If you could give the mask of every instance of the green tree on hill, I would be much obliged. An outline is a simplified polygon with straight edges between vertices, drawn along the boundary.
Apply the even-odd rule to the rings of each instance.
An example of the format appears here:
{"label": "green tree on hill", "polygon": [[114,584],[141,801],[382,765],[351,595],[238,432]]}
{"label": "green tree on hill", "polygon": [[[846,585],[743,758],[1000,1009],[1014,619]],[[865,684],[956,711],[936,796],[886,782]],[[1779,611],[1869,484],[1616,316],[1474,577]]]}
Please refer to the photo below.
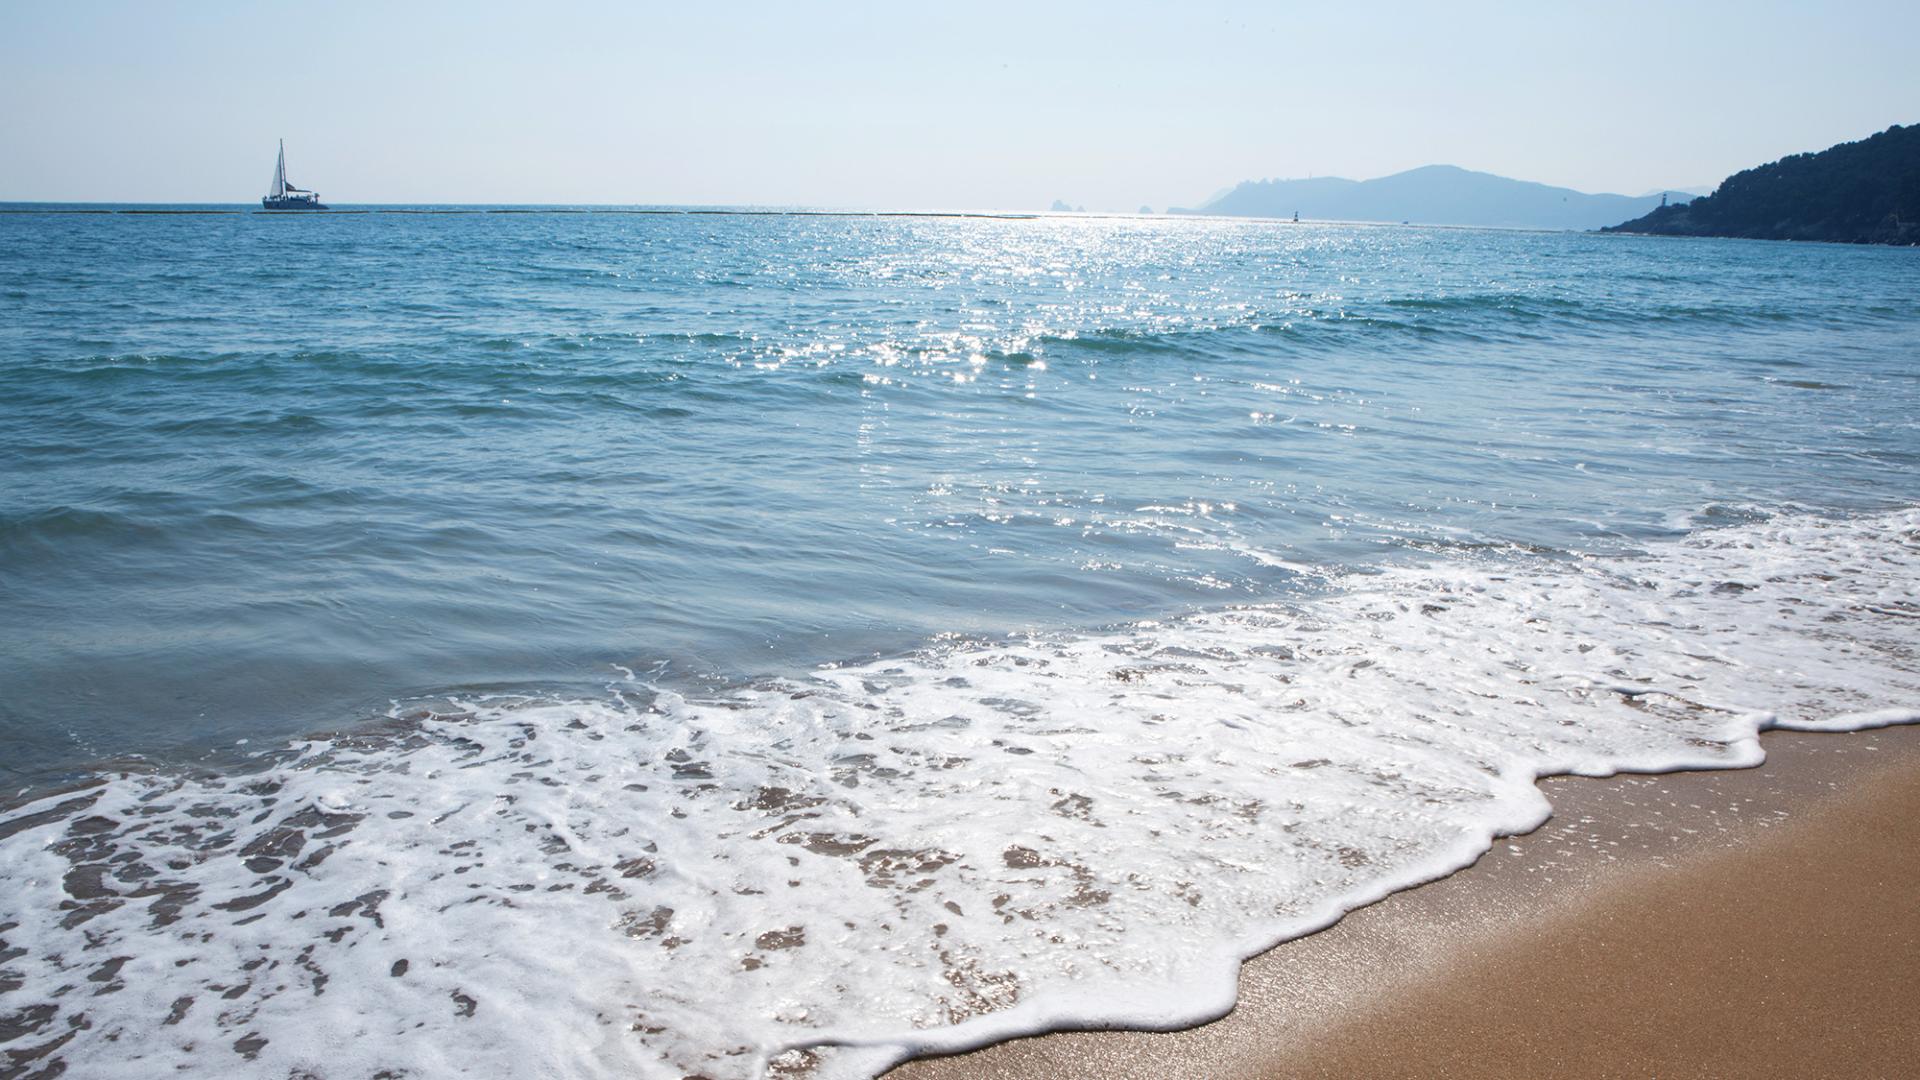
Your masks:
{"label": "green tree on hill", "polygon": [[1861,141],[1840,144],[1819,153],[1798,154],[1729,176],[1712,195],[1684,204],[1667,206],[1605,231],[1656,234],[1897,244],[1920,244],[1920,126],[1895,126]]}

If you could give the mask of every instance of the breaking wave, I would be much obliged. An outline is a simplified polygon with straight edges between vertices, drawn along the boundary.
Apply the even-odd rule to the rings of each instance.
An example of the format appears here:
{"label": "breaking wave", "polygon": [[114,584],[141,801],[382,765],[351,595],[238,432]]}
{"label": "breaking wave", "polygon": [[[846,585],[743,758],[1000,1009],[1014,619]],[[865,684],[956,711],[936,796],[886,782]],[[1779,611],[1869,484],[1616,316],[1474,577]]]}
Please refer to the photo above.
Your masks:
{"label": "breaking wave", "polygon": [[1327,595],[1089,633],[938,641],[915,653],[705,693],[629,677],[599,700],[483,699],[397,710],[385,725],[276,750],[246,774],[118,773],[12,808],[0,821],[0,1047],[17,1070],[63,1065],[87,1077],[147,1077],[179,1069],[271,1078],[431,1074],[704,1077],[871,1075],[903,1057],[1077,1022],[1165,1027],[1200,1021],[1230,1008],[1238,960],[1395,890],[1451,872],[1548,815],[1539,775],[1753,766],[1766,727],[1835,730],[1920,720],[1920,510],[1838,519],[1801,514],[1705,530],[1628,557],[1490,548],[1338,577]]}

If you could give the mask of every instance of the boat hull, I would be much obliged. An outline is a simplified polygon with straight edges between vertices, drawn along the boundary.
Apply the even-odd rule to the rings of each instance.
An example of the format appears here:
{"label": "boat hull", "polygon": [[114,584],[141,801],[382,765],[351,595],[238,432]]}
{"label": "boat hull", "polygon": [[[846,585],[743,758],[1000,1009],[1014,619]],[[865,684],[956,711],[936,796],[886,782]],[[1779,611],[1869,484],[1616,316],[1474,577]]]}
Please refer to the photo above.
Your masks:
{"label": "boat hull", "polygon": [[314,200],[287,198],[275,198],[271,196],[262,198],[262,204],[265,209],[281,211],[288,210],[325,210],[329,208]]}

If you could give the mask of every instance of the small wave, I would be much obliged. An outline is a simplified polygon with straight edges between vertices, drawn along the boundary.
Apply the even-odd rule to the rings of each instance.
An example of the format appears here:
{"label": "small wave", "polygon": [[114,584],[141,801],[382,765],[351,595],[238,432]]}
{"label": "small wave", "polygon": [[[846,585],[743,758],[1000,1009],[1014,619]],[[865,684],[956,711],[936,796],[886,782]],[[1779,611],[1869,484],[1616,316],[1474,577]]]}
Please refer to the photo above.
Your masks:
{"label": "small wave", "polygon": [[[1767,329],[1801,322],[1830,323],[1836,313],[1823,309],[1789,310],[1774,306],[1710,305],[1607,301],[1513,292],[1491,292],[1449,295],[1391,298],[1380,303],[1386,310],[1414,312],[1418,321],[1399,324],[1405,326],[1422,326],[1430,332],[1471,334],[1487,340],[1498,340],[1504,328],[1550,329],[1555,323],[1573,330],[1606,327],[1643,327],[1654,323],[1674,328]],[[1370,316],[1364,304],[1355,311],[1375,324],[1395,322]],[[1446,317],[1440,321],[1418,317],[1428,314]]]}
{"label": "small wave", "polygon": [[81,507],[56,506],[17,514],[0,516],[0,550],[12,550],[25,545],[40,544],[56,546],[67,541],[111,537],[131,543],[160,536],[165,531],[160,525],[136,515]]}
{"label": "small wave", "polygon": [[1559,314],[1578,314],[1589,310],[1589,305],[1579,301],[1562,298],[1510,292],[1402,298],[1386,301],[1389,307],[1422,311],[1475,313],[1482,312],[1497,312],[1516,316],[1539,318]]}
{"label": "small wave", "polygon": [[215,537],[244,536],[257,539],[271,535],[271,530],[254,518],[222,508],[204,507],[187,513],[167,505],[163,498],[150,510],[108,510],[68,506],[59,506],[0,516],[0,554],[22,566],[38,565],[38,560],[68,553],[73,545],[83,544],[150,551],[187,544],[201,543]]}
{"label": "small wave", "polygon": [[302,413],[266,413],[251,415],[229,416],[205,416],[156,420],[147,427],[149,431],[162,436],[196,435],[235,438],[308,434],[326,430],[332,425],[319,417]]}
{"label": "small wave", "polygon": [[432,712],[397,711],[385,729],[305,741],[246,775],[118,774],[14,808],[0,825],[8,1048],[92,1077],[135,1077],[185,1069],[241,1076],[355,1076],[409,1070],[659,1077],[760,1075],[771,1067],[825,1078],[870,1075],[913,1050],[951,1049],[1063,1024],[1177,1025],[1229,1007],[1238,959],[1391,891],[1471,863],[1497,835],[1532,828],[1548,814],[1537,775],[1754,765],[1764,727],[1855,728],[1920,719],[1919,615],[1909,595],[1920,561],[1920,510],[1842,520],[1787,516],[1698,532],[1631,557],[1580,559],[1488,548],[1345,580],[1335,592],[1296,604],[1239,607],[1101,633],[964,641],[713,693],[628,681],[602,700],[476,698]]}

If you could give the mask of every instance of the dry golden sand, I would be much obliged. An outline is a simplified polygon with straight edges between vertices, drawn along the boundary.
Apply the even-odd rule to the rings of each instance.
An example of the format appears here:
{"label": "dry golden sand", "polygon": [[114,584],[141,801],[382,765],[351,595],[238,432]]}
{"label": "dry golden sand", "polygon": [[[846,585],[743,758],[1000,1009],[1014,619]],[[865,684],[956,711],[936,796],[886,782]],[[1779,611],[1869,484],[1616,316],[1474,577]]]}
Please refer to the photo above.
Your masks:
{"label": "dry golden sand", "polygon": [[887,1080],[979,1080],[1011,1078],[1496,1077],[1920,1077],[1920,729],[1893,729],[1849,735],[1767,735],[1769,762],[1758,770],[1546,782],[1556,817],[1534,834],[1503,842],[1471,869],[1355,912],[1327,931],[1280,946],[1244,966],[1237,1009],[1217,1023],[1174,1033],[1060,1033],[901,1066]]}

